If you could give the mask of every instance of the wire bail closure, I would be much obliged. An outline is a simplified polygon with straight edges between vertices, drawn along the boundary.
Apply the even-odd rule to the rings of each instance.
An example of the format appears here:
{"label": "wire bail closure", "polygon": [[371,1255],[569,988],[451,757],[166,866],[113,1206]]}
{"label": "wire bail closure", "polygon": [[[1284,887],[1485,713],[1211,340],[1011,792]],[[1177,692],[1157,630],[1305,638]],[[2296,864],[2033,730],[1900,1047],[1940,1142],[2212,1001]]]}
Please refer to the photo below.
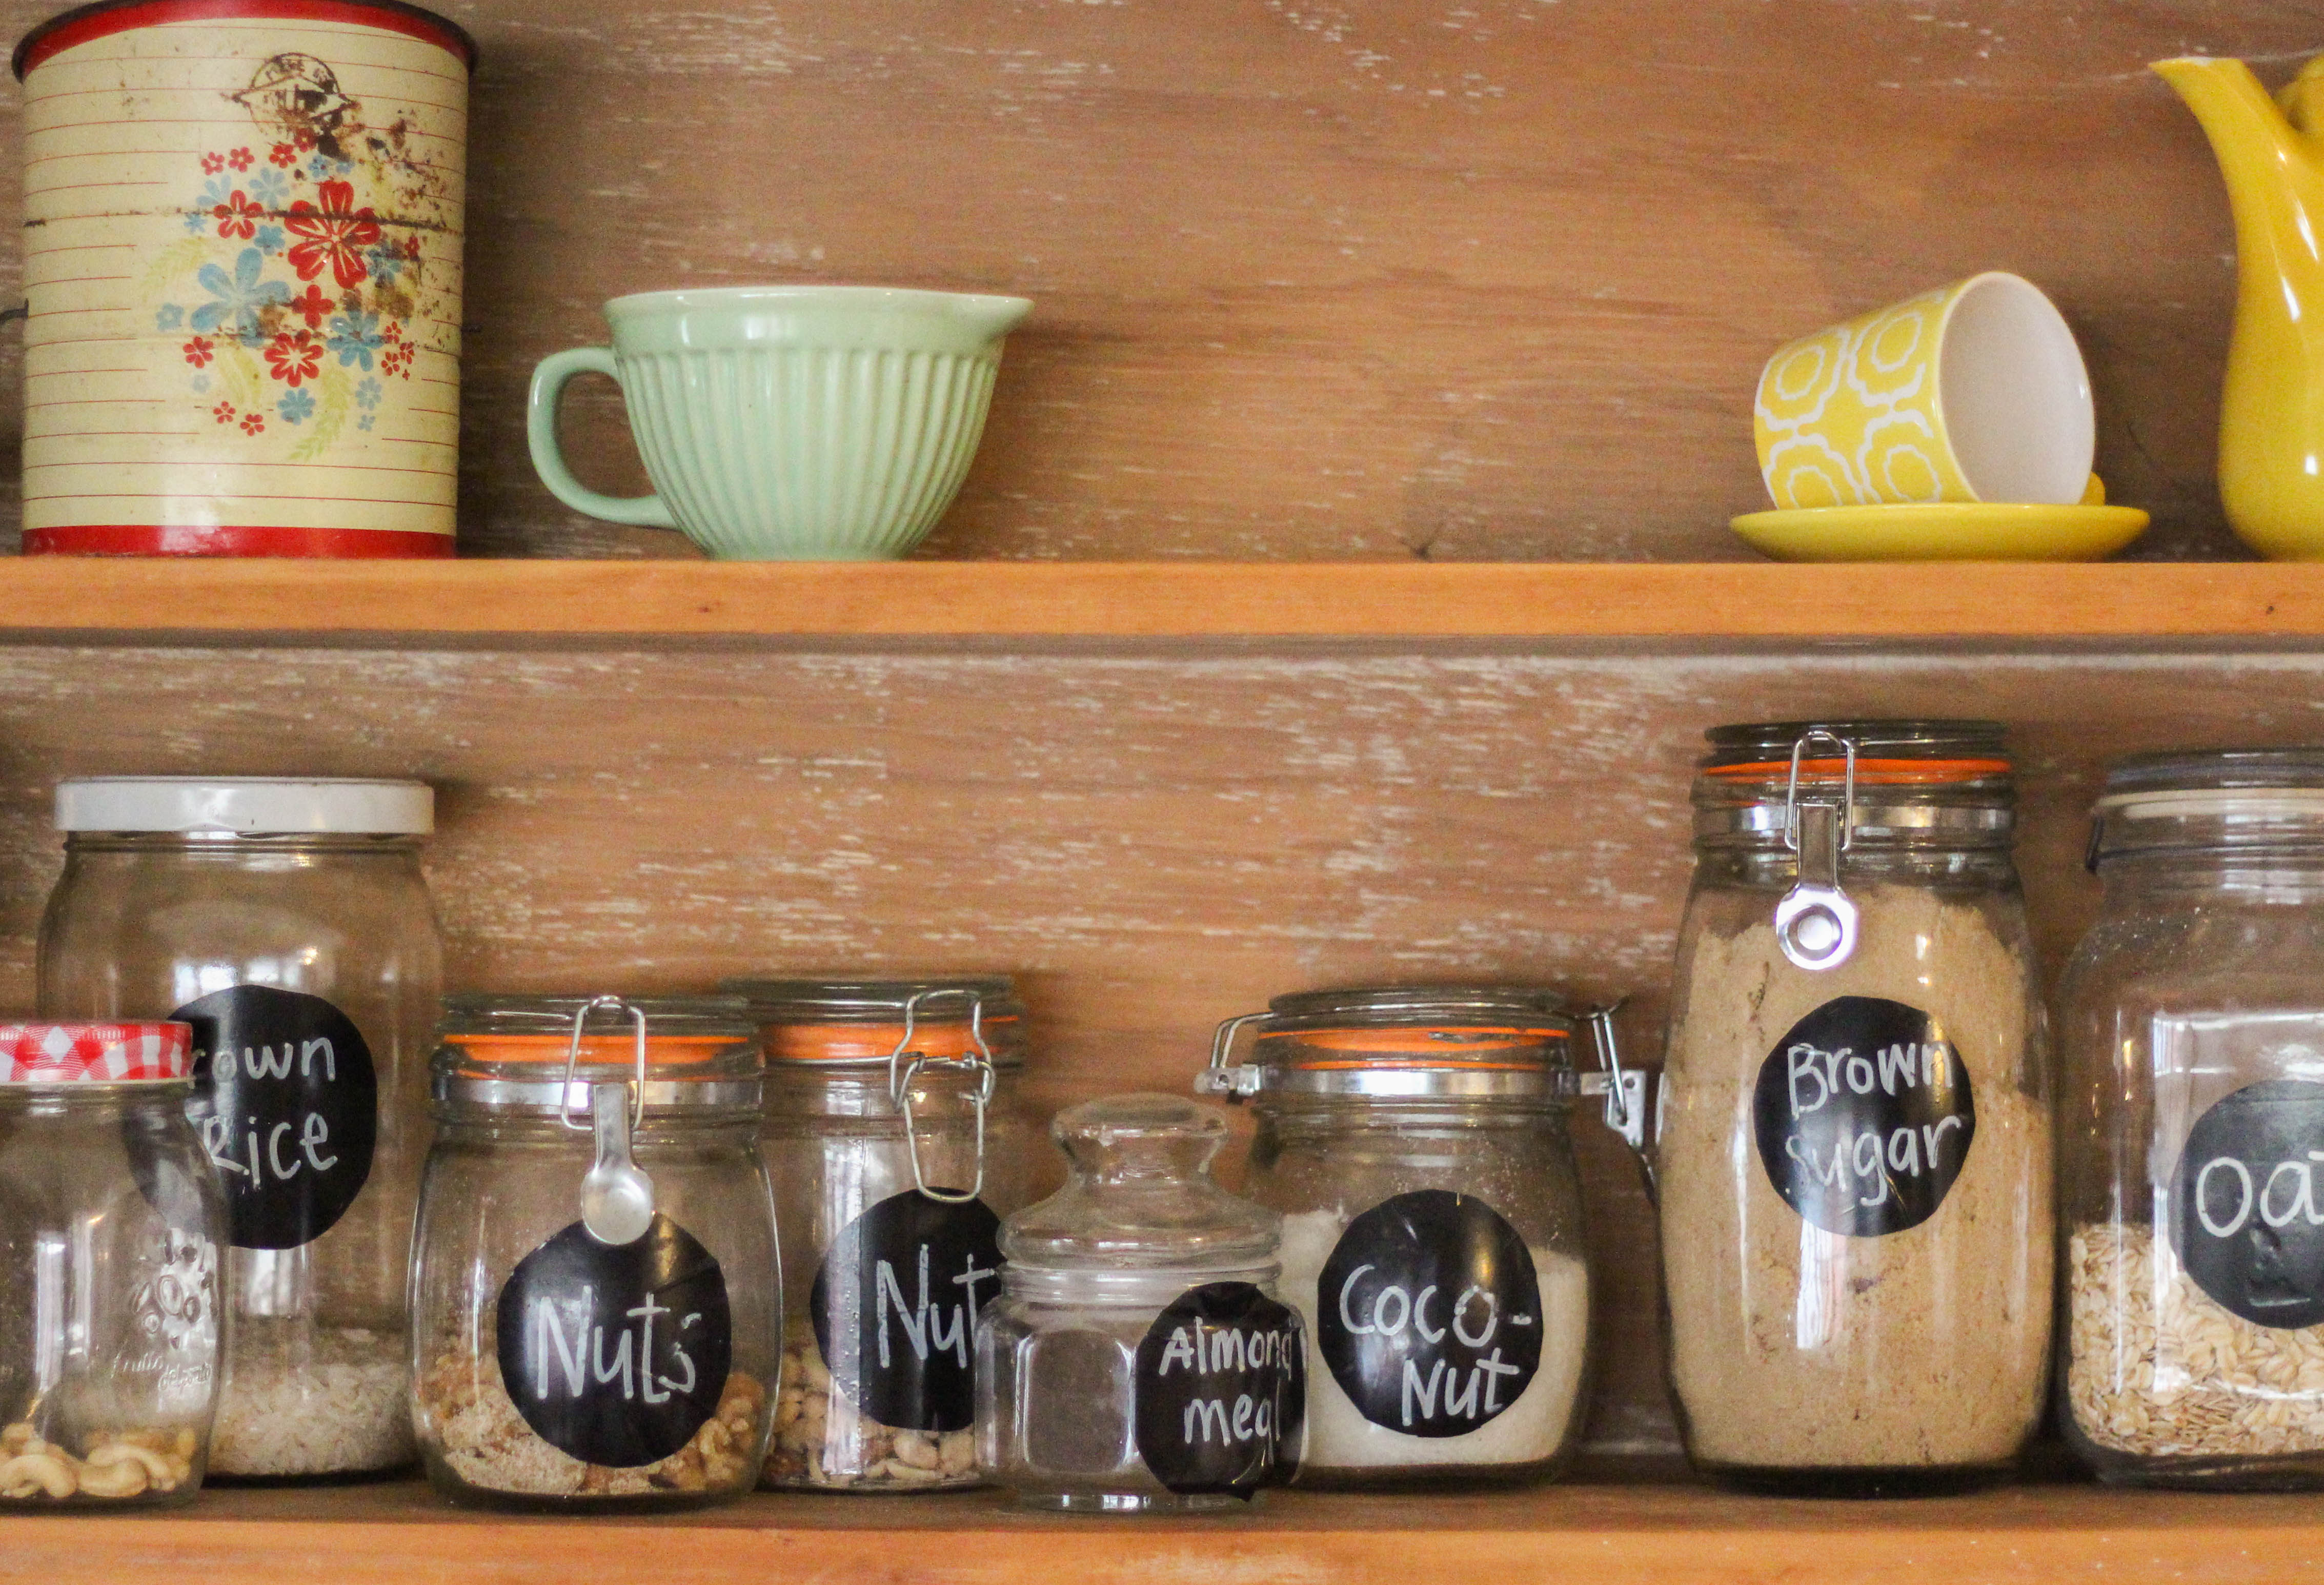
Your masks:
{"label": "wire bail closure", "polygon": [[[559,1122],[568,1130],[595,1133],[595,1160],[583,1180],[580,1198],[583,1225],[594,1239],[609,1245],[627,1245],[644,1234],[656,1215],[652,1179],[636,1166],[632,1152],[633,1136],[643,1121],[648,1048],[647,1018],[641,1009],[615,995],[591,998],[575,1014],[558,1109]],[[595,1011],[628,1012],[634,1030],[634,1080],[588,1084],[590,1121],[576,1121],[571,1105],[579,1054],[588,1017]]]}
{"label": "wire bail closure", "polygon": [[1232,1064],[1229,1060],[1236,1037],[1244,1027],[1272,1017],[1268,1011],[1233,1016],[1220,1024],[1215,1032],[1208,1066],[1196,1074],[1194,1086],[1195,1093],[1220,1096],[1231,1103],[1241,1101],[1257,1093],[1263,1081],[1263,1069],[1255,1064]]}
{"label": "wire bail closure", "polygon": [[[986,1172],[987,1111],[998,1083],[991,1046],[982,1031],[983,995],[979,991],[959,987],[942,987],[912,993],[904,1003],[904,1030],[889,1060],[890,1097],[902,1117],[916,1191],[930,1199],[945,1204],[966,1204],[979,1200]],[[973,1095],[975,1120],[975,1172],[973,1185],[964,1192],[931,1186],[926,1180],[911,1096],[912,1085],[924,1072],[953,1070],[975,1075],[977,1082]],[[920,1004],[949,997],[966,998],[974,1055],[955,1057],[929,1055],[911,1051]]]}
{"label": "wire bail closure", "polygon": [[[1802,970],[1819,972],[1839,966],[1851,957],[1858,938],[1858,908],[1841,886],[1842,856],[1853,846],[1857,742],[1819,726],[1802,734],[1793,744],[1786,795],[1784,843],[1798,858],[1795,883],[1777,904],[1774,921],[1779,946],[1788,961]],[[1845,760],[1842,795],[1837,805],[1826,797],[1801,799],[1800,774],[1804,751],[1815,743],[1827,745]]]}

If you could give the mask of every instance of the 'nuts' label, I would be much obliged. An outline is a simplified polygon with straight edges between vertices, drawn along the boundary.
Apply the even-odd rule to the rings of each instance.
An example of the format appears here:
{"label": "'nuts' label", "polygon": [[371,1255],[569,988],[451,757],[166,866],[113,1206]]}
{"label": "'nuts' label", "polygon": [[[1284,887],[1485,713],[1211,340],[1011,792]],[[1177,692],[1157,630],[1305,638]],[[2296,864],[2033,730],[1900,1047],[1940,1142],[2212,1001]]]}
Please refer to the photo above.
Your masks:
{"label": "'nuts' label", "polygon": [[731,1321],[726,1284],[718,1263],[690,1233],[665,1214],[657,1214],[643,1235],[623,1246],[601,1243],[576,1221],[538,1247],[517,1264],[501,1290],[497,1308],[497,1351],[505,1389],[527,1424],[550,1444],[586,1462],[617,1469],[651,1464],[681,1450],[716,1411],[731,1365]]}
{"label": "'nuts' label", "polygon": [[2324,1202],[2315,1180],[2324,1163],[2324,1083],[2287,1078],[2250,1084],[2222,1098],[2200,1115],[2189,1135],[2170,1184],[2170,1238],[2190,1276],[2209,1297],[2247,1321],[2271,1328],[2302,1329],[2324,1322]]}
{"label": "'nuts' label", "polygon": [[1976,1120],[1970,1082],[1961,1056],[1932,1014],[1881,998],[1849,996],[1830,1000],[1794,1025],[1761,1065],[1753,1100],[1757,1151],[1775,1191],[1808,1222],[1829,1232],[1860,1237],[1888,1235],[1915,1227],[1934,1214],[1960,1174],[1973,1139]]}
{"label": "'nuts' label", "polygon": [[377,1129],[377,1081],[368,1046],[347,1015],[322,998],[272,987],[239,985],[199,998],[168,1015],[192,1027],[193,1092],[187,1108],[226,1189],[232,1245],[244,1249],[286,1249],[309,1243],[336,1224],[354,1203],[371,1170]]}
{"label": "'nuts' label", "polygon": [[813,1282],[808,1309],[820,1351],[837,1385],[862,1413],[890,1427],[940,1433],[966,1429],[974,1421],[973,1347],[977,1313],[998,1292],[1001,1258],[998,1245],[999,1218],[980,1200],[958,1204],[941,1203],[914,1189],[881,1200],[847,1225],[827,1249]]}
{"label": "'nuts' label", "polygon": [[1304,1422],[1305,1368],[1303,1338],[1297,1313],[1247,1282],[1218,1282],[1190,1289],[1160,1313],[1139,1344],[1134,1363],[1135,1434],[1138,1451],[1150,1471],[1167,1489],[1181,1494],[1223,1494],[1247,1499],[1264,1487],[1286,1483],[1296,1470]]}
{"label": "'nuts' label", "polygon": [[1524,1392],[1539,1368],[1543,1339],[1541,1296],[1531,1253],[1511,1225],[1482,1200],[1437,1189],[1398,1194],[1351,1221],[1321,1271],[1315,1322],[1319,1353],[1340,1387],[1369,1421],[1424,1438],[1460,1436],[1493,1420]]}

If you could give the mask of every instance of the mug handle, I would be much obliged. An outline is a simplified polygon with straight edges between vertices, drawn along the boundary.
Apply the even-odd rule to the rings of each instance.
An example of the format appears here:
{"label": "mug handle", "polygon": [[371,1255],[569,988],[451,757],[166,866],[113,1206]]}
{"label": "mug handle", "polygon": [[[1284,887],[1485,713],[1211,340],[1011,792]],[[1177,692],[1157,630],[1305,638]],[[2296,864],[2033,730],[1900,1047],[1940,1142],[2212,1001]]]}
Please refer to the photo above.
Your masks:
{"label": "mug handle", "polygon": [[622,524],[675,530],[678,525],[659,493],[623,498],[589,490],[572,475],[560,452],[557,432],[558,410],[565,386],[578,373],[595,373],[619,379],[612,350],[595,346],[563,350],[540,361],[530,382],[528,403],[528,444],[532,462],[544,484],[563,504],[587,516]]}

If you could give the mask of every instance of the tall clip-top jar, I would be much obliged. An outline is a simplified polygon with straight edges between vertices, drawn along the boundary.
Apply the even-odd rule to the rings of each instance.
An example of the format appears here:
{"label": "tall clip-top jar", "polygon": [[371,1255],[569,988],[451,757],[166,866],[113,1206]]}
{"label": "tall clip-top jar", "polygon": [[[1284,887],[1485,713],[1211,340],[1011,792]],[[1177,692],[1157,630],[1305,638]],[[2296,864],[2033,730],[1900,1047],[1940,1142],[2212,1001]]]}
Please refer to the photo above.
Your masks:
{"label": "tall clip-top jar", "polygon": [[181,1024],[0,1024],[0,1508],[165,1503],[189,1499],[198,1488],[221,1365],[223,1203],[202,1147],[185,1115],[190,1032]]}
{"label": "tall clip-top jar", "polygon": [[2074,954],[2061,986],[2061,1418],[2073,1449],[2104,1479],[2126,1484],[2324,1487],[2324,1197],[2316,1182],[2324,1156],[2324,748],[2169,753],[2128,760],[2113,769],[2097,807],[2090,852],[2105,892],[2100,916]]}
{"label": "tall clip-top jar", "polygon": [[1024,1010],[1006,977],[919,980],[730,980],[724,989],[748,999],[769,1060],[765,1141],[784,1242],[786,1345],[774,1434],[763,1473],[767,1487],[918,1492],[975,1484],[973,1341],[977,1313],[999,1293],[999,1220],[1026,1202],[1031,1131],[1016,1093],[1025,1063]]}
{"label": "tall clip-top jar", "polygon": [[433,826],[431,789],[405,781],[128,778],[60,783],[55,806],[67,859],[41,928],[39,1002],[49,1018],[167,1018],[193,1027],[191,1114],[224,1185],[228,1212],[232,1363],[209,1458],[213,1476],[300,1477],[392,1470],[411,1462],[404,1294],[411,1217],[426,1142],[426,1054],[439,991],[441,946],[420,861],[420,840]]}
{"label": "tall clip-top jar", "polygon": [[1166,1095],[1132,1094],[1086,1102],[1058,1114],[1050,1131],[1068,1156],[1069,1181],[1057,1193],[1010,1217],[1002,1230],[1002,1295],[984,1311],[977,1333],[978,1454],[988,1473],[1026,1506],[1086,1513],[1185,1512],[1241,1506],[1295,1474],[1301,1443],[1305,1351],[1298,1313],[1277,1299],[1278,1214],[1223,1192],[1207,1175],[1228,1131],[1220,1110]]}
{"label": "tall clip-top jar", "polygon": [[1837,721],[1715,729],[1694,785],[1696,870],[1679,941],[1659,1138],[1660,1214],[1672,1377],[1691,1458],[1704,1470],[1754,1488],[1795,1493],[1881,1494],[1953,1488],[2005,1475],[2037,1423],[2043,1397],[2051,1310],[2051,1129],[2041,1017],[2021,894],[2011,857],[2015,792],[1998,725],[1973,721]]}
{"label": "tall clip-top jar", "polygon": [[767,1389],[780,1352],[778,1254],[770,1186],[758,1147],[762,1067],[742,1002],[728,1000],[465,996],[448,1000],[433,1076],[438,1123],[413,1240],[414,1415],[427,1471],[438,1491],[463,1504],[553,1510],[688,1507],[747,1492],[756,1482],[769,1427]]}
{"label": "tall clip-top jar", "polygon": [[[1589,1291],[1582,1197],[1566,1120],[1581,1087],[1570,1054],[1575,1018],[1554,991],[1503,985],[1341,989],[1274,998],[1268,1011],[1224,1023],[1197,1091],[1250,1099],[1258,1118],[1246,1193],[1284,1214],[1281,1287],[1305,1323],[1307,1391],[1302,1484],[1387,1485],[1434,1479],[1527,1479],[1553,1472],[1579,1426],[1588,1349]],[[1253,1032],[1247,1061],[1234,1061],[1237,1034]]]}

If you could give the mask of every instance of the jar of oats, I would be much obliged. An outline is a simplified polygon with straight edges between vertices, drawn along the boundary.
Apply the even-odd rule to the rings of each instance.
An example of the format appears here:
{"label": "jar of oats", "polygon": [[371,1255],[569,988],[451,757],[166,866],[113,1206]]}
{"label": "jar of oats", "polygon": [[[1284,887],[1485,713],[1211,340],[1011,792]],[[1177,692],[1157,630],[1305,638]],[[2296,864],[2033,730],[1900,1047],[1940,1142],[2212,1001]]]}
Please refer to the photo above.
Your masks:
{"label": "jar of oats", "polygon": [[1878,1495],[1960,1488],[2004,1476],[2038,1422],[2044,1395],[2052,1301],[2050,1120],[2040,1014],[2021,893],[2011,857],[2014,787],[1997,724],[1951,721],[1835,721],[1715,729],[1694,785],[1696,871],[1679,942],[1657,1160],[1671,1373],[1690,1455],[1702,1470],[1749,1489],[1800,1494]]}
{"label": "jar of oats", "polygon": [[2061,985],[2061,1417],[2070,1444],[2102,1479],[2125,1484],[2324,1488],[2324,1198],[2315,1179],[2324,1160],[2324,749],[2209,751],[2142,757],[2116,767],[2097,807],[2091,854],[2105,891],[2101,915],[2073,956]]}
{"label": "jar of oats", "polygon": [[975,1461],[973,1352],[977,1314],[1000,1292],[1000,1219],[1026,1203],[1032,1137],[1015,1092],[1025,1064],[1024,1009],[1005,976],[914,980],[730,980],[724,989],[747,999],[769,1060],[764,1141],[781,1221],[786,1348],[763,1486],[910,1493],[973,1485],[984,1479]]}

